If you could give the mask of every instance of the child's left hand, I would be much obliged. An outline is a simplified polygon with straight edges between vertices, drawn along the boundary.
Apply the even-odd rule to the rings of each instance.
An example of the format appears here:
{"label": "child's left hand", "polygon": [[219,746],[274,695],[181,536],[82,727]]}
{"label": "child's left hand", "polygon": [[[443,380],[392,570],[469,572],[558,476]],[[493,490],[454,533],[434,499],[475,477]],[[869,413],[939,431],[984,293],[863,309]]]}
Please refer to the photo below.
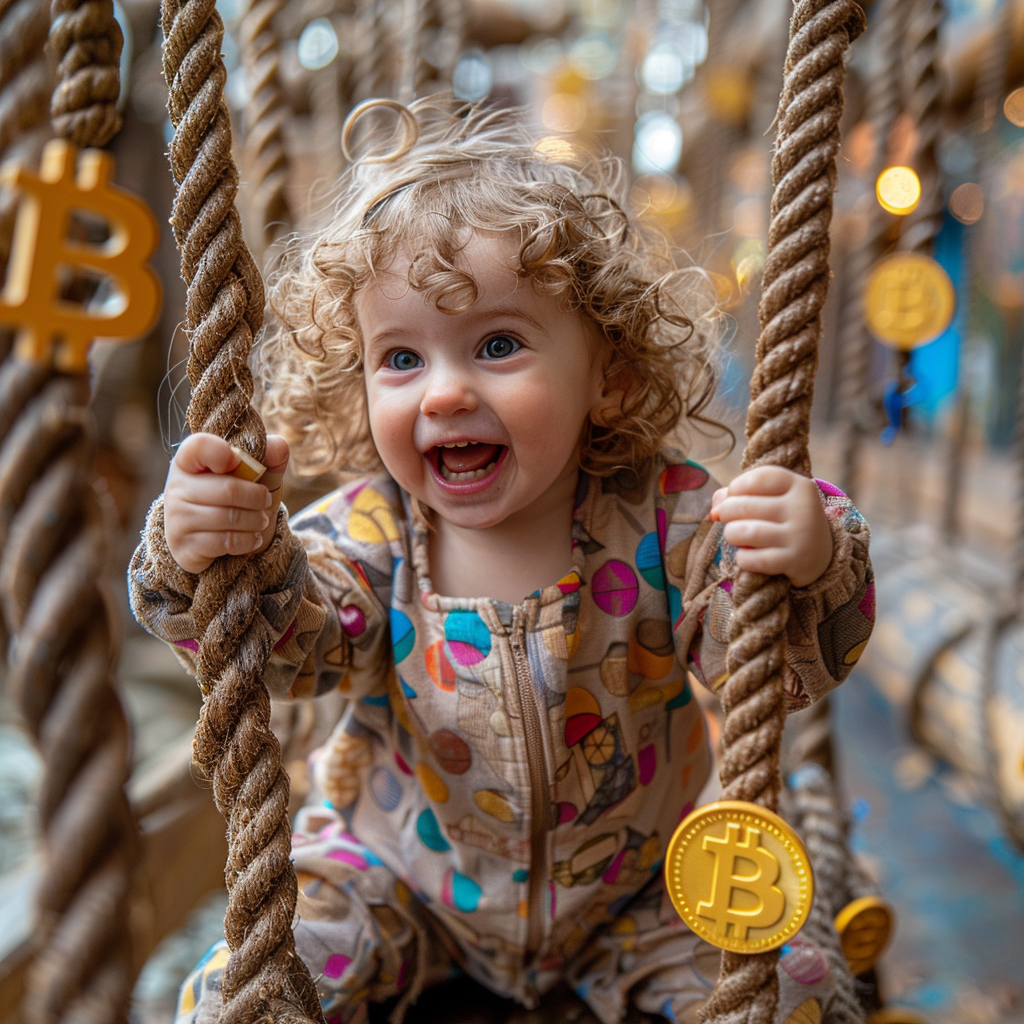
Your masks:
{"label": "child's left hand", "polygon": [[832,532],[822,505],[819,488],[813,480],[779,467],[765,466],[738,475],[727,487],[718,489],[712,496],[711,519],[725,523],[724,540],[737,547],[736,563],[739,569],[771,575],[786,575],[795,587],[806,586],[820,578],[831,562],[833,550]]}

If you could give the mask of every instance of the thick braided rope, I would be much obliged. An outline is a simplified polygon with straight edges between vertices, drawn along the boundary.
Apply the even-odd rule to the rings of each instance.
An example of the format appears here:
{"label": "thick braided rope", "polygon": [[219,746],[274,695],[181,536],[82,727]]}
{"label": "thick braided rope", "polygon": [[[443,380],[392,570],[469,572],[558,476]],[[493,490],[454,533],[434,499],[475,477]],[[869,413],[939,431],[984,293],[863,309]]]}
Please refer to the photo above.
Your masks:
{"label": "thick braided rope", "polygon": [[112,0],[52,0],[51,15],[50,45],[58,60],[58,84],[51,101],[51,117],[57,133],[82,147],[105,145],[120,128],[121,120],[117,107],[119,91],[119,64],[123,40],[120,27],[114,17]]}
{"label": "thick braided rope", "polygon": [[[759,311],[761,327],[751,388],[743,469],[772,464],[809,474],[807,440],[821,311],[827,293],[829,230],[843,100],[844,61],[851,40],[864,29],[864,12],[854,0],[799,0],[794,7],[774,158],[772,214]],[[781,679],[788,614],[788,585],[786,579],[743,572],[735,580],[727,666],[730,675],[720,692],[725,715],[720,773],[724,800],[748,800],[775,810],[779,792],[779,748],[785,715]],[[717,1024],[772,1024],[777,1003],[776,952],[748,955],[723,952],[719,982],[701,1017]]]}
{"label": "thick braided rope", "polygon": [[939,33],[944,16],[944,0],[914,0],[909,9],[905,35],[906,57],[905,61],[909,77],[907,106],[916,128],[916,142],[913,165],[921,181],[921,196],[917,207],[907,217],[900,243],[901,250],[931,255],[936,237],[942,225],[944,204],[941,174],[938,165],[937,152],[941,129],[942,107],[942,79],[940,63]]}
{"label": "thick braided rope", "polygon": [[466,6],[463,0],[434,0],[440,25],[437,43],[437,72],[441,83],[446,87],[450,87],[455,69],[465,37],[466,19]]}
{"label": "thick braided rope", "polygon": [[[43,143],[50,137],[49,104],[53,88],[52,75],[45,51],[45,44],[49,29],[49,12],[46,5],[35,0],[0,0],[0,164],[12,159],[19,159],[29,166],[37,165]],[[0,191],[0,280],[5,276],[19,197],[12,189]],[[0,342],[0,356],[8,350],[9,343]],[[6,333],[6,328],[0,328],[0,336]]]}
{"label": "thick braided rope", "polygon": [[353,90],[352,100],[356,103],[371,98],[391,96],[393,52],[388,17],[388,0],[358,0],[356,16],[360,46],[355,56],[352,74]]}
{"label": "thick braided rope", "polygon": [[243,116],[243,164],[247,185],[247,200],[260,249],[264,249],[280,235],[293,227],[293,219],[285,191],[288,179],[289,161],[283,138],[283,126],[287,111],[280,80],[280,39],[274,21],[284,4],[284,0],[250,0],[241,24],[242,61],[248,81],[249,97]]}
{"label": "thick braided rope", "polygon": [[[118,628],[104,584],[110,525],[94,486],[94,447],[87,378],[62,375],[10,355],[0,369],[0,588],[5,622],[11,633],[9,682],[25,724],[41,751],[44,767],[40,807],[45,862],[38,894],[37,950],[27,978],[21,1016],[30,1024],[70,1021],[97,1023],[126,1021],[134,972],[128,929],[130,877],[139,856],[136,829],[124,790],[129,771],[129,728],[114,679]],[[50,107],[58,132],[80,145],[103,145],[120,126],[115,107],[121,38],[109,1],[53,5],[53,22],[20,9],[22,26],[41,51],[46,28],[59,76]],[[5,121],[5,146],[15,147],[7,132],[36,127],[34,140],[19,156],[38,146],[41,88],[49,76],[36,54],[34,78],[21,80],[4,102],[27,102],[15,126]],[[4,67],[8,88],[19,80]]]}
{"label": "thick braided rope", "polygon": [[[863,431],[861,420],[869,379],[872,340],[866,325],[863,304],[868,276],[876,261],[883,253],[894,217],[875,201],[868,216],[867,230],[860,244],[854,246],[847,260],[847,284],[840,318],[839,355],[841,369],[838,392],[839,406],[839,458],[838,487],[852,495],[856,486],[857,465]],[[881,0],[876,22],[871,31],[870,49],[879,56],[868,82],[866,118],[873,128],[875,152],[870,173],[871,188],[889,163],[888,139],[902,110],[903,38],[906,15],[906,0]]]}
{"label": "thick braided rope", "polygon": [[865,1018],[834,922],[835,916],[847,902],[849,853],[846,844],[846,825],[832,779],[827,771],[818,764],[804,764],[794,775],[794,801],[797,811],[801,836],[811,862],[815,879],[815,892],[811,911],[800,933],[823,950],[829,962],[832,993],[822,1016],[831,1024],[863,1024]]}
{"label": "thick braided rope", "polygon": [[93,485],[94,445],[87,378],[61,376],[10,356],[0,369],[0,592],[4,594],[3,613],[13,638],[9,650],[9,683],[26,727],[39,747],[45,767],[39,808],[45,861],[38,895],[37,951],[27,979],[22,1015],[27,1024],[54,1024],[59,1021],[106,1024],[125,1022],[134,974],[128,929],[130,876],[138,857],[136,830],[124,791],[129,771],[129,729],[113,676],[118,627],[112,605],[101,583],[105,575],[110,525]]}
{"label": "thick braided rope", "polygon": [[[295,954],[292,927],[298,887],[290,860],[289,784],[281,765],[279,744],[270,729],[270,699],[261,679],[274,639],[259,609],[261,590],[271,584],[264,558],[224,558],[215,563],[197,580],[192,613],[200,636],[196,667],[204,703],[194,743],[195,762],[213,779],[215,801],[227,821],[229,852],[225,873],[229,894],[224,930],[231,954],[223,979],[221,1020],[248,1024],[268,1017],[280,1021],[323,1021],[316,990],[304,964]],[[216,433],[261,459],[266,445],[263,423],[251,404],[253,383],[247,360],[263,314],[263,282],[242,237],[235,201],[239,178],[231,156],[231,132],[223,91],[225,71],[221,58],[223,24],[211,0],[165,0],[162,9],[164,71],[169,87],[169,115],[176,130],[170,146],[171,171],[177,188],[171,219],[187,285],[186,326],[190,336],[189,377],[193,392],[186,417],[190,430]],[[146,544],[169,558],[162,542],[162,509],[150,519]]]}
{"label": "thick braided rope", "polygon": [[433,10],[429,0],[402,0],[403,30],[400,79],[397,98],[406,105],[415,99],[424,83],[431,77],[432,71],[424,56],[424,45],[430,26]]}
{"label": "thick braided rope", "polygon": [[[1013,3],[1004,3],[993,16],[993,30],[979,70],[972,99],[973,115],[981,137],[976,144],[976,156],[979,166],[979,184],[991,195],[993,168],[998,158],[1001,103],[1008,74],[1008,66],[1012,48],[1014,7]],[[958,540],[960,499],[963,487],[964,453],[969,428],[970,402],[962,377],[957,384],[949,447],[945,460],[944,489],[940,526],[943,539],[951,547]],[[964,261],[962,291],[968,305],[964,322],[971,322],[976,296],[976,277],[982,256],[983,229],[975,224],[967,237],[967,255]]]}
{"label": "thick braided rope", "polygon": [[[721,231],[720,217],[725,176],[723,170],[728,160],[732,145],[735,140],[735,130],[718,116],[712,113],[704,131],[701,146],[701,156],[693,162],[690,173],[696,201],[694,205],[699,212],[701,233],[706,236]],[[714,0],[709,4],[708,53],[715,63],[707,62],[699,73],[704,84],[715,71],[728,65],[730,55],[727,50],[728,28],[742,6],[743,0]]]}

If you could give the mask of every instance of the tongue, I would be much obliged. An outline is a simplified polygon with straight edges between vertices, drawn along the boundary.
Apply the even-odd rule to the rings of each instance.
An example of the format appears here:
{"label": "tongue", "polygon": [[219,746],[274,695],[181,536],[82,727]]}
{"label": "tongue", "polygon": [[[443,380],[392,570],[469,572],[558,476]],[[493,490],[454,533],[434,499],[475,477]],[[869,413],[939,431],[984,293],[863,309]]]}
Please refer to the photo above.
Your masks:
{"label": "tongue", "polygon": [[442,464],[452,473],[471,472],[485,467],[497,458],[501,447],[494,444],[472,443],[464,447],[454,448],[439,448]]}

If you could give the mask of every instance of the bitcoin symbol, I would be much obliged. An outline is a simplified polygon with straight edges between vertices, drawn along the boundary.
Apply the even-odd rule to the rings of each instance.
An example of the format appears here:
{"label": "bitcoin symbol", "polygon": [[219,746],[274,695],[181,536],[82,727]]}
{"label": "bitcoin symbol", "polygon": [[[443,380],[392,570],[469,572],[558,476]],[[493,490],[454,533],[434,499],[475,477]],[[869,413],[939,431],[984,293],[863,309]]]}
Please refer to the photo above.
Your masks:
{"label": "bitcoin symbol", "polygon": [[888,904],[874,896],[864,896],[846,905],[835,918],[835,925],[844,955],[853,974],[860,974],[871,968],[880,957],[888,942],[894,928],[894,915]]}
{"label": "bitcoin symbol", "polygon": [[[154,321],[160,305],[160,282],[147,263],[156,246],[158,234],[155,220],[145,203],[110,183],[114,160],[101,150],[86,150],[79,159],[77,148],[64,140],[53,140],[45,146],[39,176],[11,163],[0,169],[0,184],[23,192],[16,224],[6,285],[0,296],[0,322],[17,326],[16,354],[25,360],[52,362],[66,373],[86,370],[88,348],[95,337],[126,339],[143,334]],[[92,310],[59,298],[60,272],[67,269],[91,271],[117,286],[113,309]],[[110,237],[101,245],[86,244],[66,237],[74,210],[102,217],[109,225]]]}
{"label": "bitcoin symbol", "polygon": [[[744,839],[740,840],[741,825],[729,822],[724,839],[704,835],[702,848],[716,856],[710,900],[698,902],[698,913],[715,921],[717,931],[722,935],[727,935],[731,924],[737,939],[746,939],[749,928],[768,928],[778,922],[785,910],[785,895],[775,884],[781,871],[777,857],[760,845],[760,829],[746,827]],[[733,889],[752,894],[758,901],[756,906],[741,908],[732,905]],[[737,873],[737,863],[740,859],[755,864],[755,874],[741,875]]]}
{"label": "bitcoin symbol", "polygon": [[794,830],[779,816],[757,805],[736,801],[720,801],[692,811],[677,828],[670,841],[665,860],[665,887],[678,913],[691,930],[711,944],[737,952],[750,953],[777,948],[793,937],[807,918],[813,894],[813,880],[807,856]]}
{"label": "bitcoin symbol", "polygon": [[937,337],[951,322],[955,306],[955,292],[946,271],[932,258],[921,254],[898,254],[881,261],[872,272],[865,291],[865,314],[868,327],[881,340],[906,350]]}

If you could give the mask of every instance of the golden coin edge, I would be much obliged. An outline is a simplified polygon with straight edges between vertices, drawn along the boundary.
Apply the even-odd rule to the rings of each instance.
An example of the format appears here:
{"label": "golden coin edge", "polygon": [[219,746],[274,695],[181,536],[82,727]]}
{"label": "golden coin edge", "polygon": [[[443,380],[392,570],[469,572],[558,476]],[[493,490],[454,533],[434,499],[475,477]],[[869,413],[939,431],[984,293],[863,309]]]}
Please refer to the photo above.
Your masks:
{"label": "golden coin edge", "polygon": [[[670,898],[678,914],[693,932],[716,947],[739,953],[765,952],[780,947],[797,933],[807,918],[813,898],[813,876],[805,849],[796,831],[776,813],[753,803],[742,801],[717,801],[695,809],[680,822],[670,839],[666,853],[664,877]],[[679,876],[681,853],[704,827],[722,819],[761,827],[775,837],[788,855],[798,883],[798,902],[787,922],[774,935],[757,940],[740,940],[719,936],[706,927],[683,897],[682,880]]]}
{"label": "golden coin edge", "polygon": [[894,915],[891,907],[886,901],[875,895],[867,895],[853,900],[840,910],[834,920],[834,926],[840,938],[841,946],[844,934],[860,915],[870,910],[880,910],[886,915],[887,923],[884,939],[871,956],[851,957],[843,950],[852,974],[861,974],[878,962],[888,946],[894,929]]}
{"label": "golden coin edge", "polygon": [[[881,260],[872,268],[864,292],[863,304],[865,321],[869,329],[878,339],[903,351],[908,351],[934,340],[946,330],[952,322],[956,308],[956,298],[955,289],[947,271],[933,257],[919,253],[896,253]],[[941,278],[941,289],[944,300],[943,305],[942,326],[923,337],[910,338],[903,332],[893,332],[880,329],[874,318],[872,297],[887,268],[901,264],[915,263]]]}

